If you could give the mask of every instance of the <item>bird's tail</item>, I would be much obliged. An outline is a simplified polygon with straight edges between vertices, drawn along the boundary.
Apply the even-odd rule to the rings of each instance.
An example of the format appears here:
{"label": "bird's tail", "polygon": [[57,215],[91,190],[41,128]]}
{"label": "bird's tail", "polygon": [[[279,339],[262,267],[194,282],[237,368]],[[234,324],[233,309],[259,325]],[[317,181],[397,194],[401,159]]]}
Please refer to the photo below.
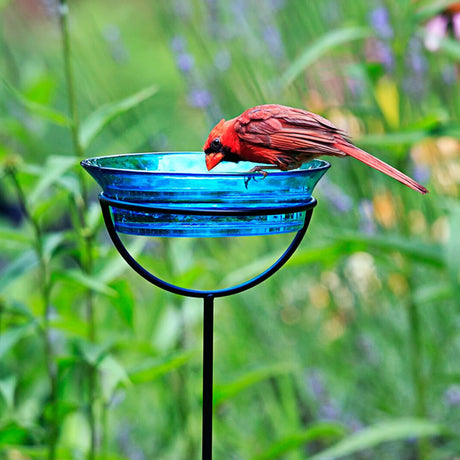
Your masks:
{"label": "bird's tail", "polygon": [[336,146],[339,150],[371,167],[380,171],[397,180],[403,184],[423,194],[429,193],[426,188],[398,170],[379,159],[350,143],[345,143],[339,142]]}

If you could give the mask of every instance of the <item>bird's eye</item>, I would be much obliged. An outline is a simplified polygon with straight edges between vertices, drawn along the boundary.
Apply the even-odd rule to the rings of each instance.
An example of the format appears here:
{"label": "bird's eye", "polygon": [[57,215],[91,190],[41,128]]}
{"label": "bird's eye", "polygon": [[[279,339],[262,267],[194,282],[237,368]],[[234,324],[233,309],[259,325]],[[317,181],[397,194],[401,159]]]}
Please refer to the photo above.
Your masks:
{"label": "bird's eye", "polygon": [[214,149],[218,150],[220,149],[222,145],[220,141],[220,138],[215,138],[211,143],[211,147]]}

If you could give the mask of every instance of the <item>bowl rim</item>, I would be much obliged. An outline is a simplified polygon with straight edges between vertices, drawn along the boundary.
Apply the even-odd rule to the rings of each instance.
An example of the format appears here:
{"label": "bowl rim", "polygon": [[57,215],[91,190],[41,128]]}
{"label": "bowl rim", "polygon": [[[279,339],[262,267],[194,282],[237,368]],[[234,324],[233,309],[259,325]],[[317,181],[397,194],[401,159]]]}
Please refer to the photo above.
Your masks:
{"label": "bowl rim", "polygon": [[[215,172],[211,171],[200,173],[192,172],[156,171],[152,170],[130,169],[119,168],[96,165],[92,163],[97,160],[109,158],[148,155],[199,154],[206,155],[201,151],[168,151],[160,152],[135,152],[122,154],[104,155],[88,158],[81,161],[80,165],[87,170],[91,169],[105,172],[117,172],[125,174],[140,174],[172,176],[190,176],[202,178],[223,177],[232,177],[259,176],[260,172]],[[297,169],[286,171],[270,170],[269,175],[279,177],[294,175],[304,175],[309,174],[314,171],[321,171],[329,169],[331,164],[322,159],[316,158],[311,161],[318,161],[322,163],[319,166],[308,169]]]}

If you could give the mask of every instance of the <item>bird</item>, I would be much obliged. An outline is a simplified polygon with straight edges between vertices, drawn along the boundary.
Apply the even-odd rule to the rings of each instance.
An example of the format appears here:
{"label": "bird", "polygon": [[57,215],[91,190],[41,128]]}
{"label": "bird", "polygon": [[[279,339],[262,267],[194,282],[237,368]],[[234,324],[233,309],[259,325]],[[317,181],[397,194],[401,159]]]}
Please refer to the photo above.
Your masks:
{"label": "bird", "polygon": [[352,144],[347,135],[326,118],[306,110],[275,104],[263,104],[248,109],[235,118],[227,120],[223,119],[212,129],[203,147],[207,170],[210,171],[222,161],[238,162],[243,161],[258,163],[250,172],[259,172],[266,176],[268,169],[278,169],[282,171],[297,169],[303,164],[323,155],[342,157],[350,156],[384,173],[405,185],[423,194],[429,192],[426,188],[400,171],[365,151]]}

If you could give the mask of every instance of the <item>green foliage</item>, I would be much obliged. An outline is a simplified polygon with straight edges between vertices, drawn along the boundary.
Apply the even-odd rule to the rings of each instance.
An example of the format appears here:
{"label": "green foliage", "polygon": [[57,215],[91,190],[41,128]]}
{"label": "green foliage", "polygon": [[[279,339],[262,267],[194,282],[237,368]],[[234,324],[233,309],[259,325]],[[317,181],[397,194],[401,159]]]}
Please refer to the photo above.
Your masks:
{"label": "green foliage", "polygon": [[313,460],[326,460],[331,458],[338,459],[368,449],[372,448],[384,442],[395,441],[403,439],[414,438],[426,436],[439,436],[446,432],[445,428],[437,424],[422,420],[410,419],[408,420],[394,420],[389,423],[382,423],[368,428],[350,436],[336,445],[322,452],[311,457]]}
{"label": "green foliage", "polygon": [[[426,22],[454,2],[374,0],[337,1],[154,1],[0,2],[0,359],[0,459],[200,459],[201,413],[201,312],[199,300],[179,298],[154,288],[130,270],[106,237],[97,200],[98,189],[77,165],[82,156],[140,151],[199,150],[213,123],[259,103],[272,102],[307,108],[329,118],[366,149],[411,175],[420,174],[431,192],[424,197],[350,159],[332,159],[333,166],[317,189],[318,206],[304,242],[283,270],[257,288],[240,295],[216,300],[215,335],[214,447],[216,458],[300,460],[306,458],[448,459],[460,452],[459,277],[459,155],[460,151],[459,42],[449,31],[432,52],[424,45],[431,37]],[[125,237],[131,254],[165,280],[194,288],[224,287],[244,281],[268,267],[283,252],[292,234],[261,238],[157,239]],[[69,35],[68,48],[62,46],[63,30]]]}
{"label": "green foliage", "polygon": [[80,142],[83,149],[87,148],[95,137],[102,129],[107,124],[114,118],[138,106],[142,102],[153,96],[157,91],[157,87],[153,86],[144,89],[135,94],[115,103],[105,104],[92,113],[83,121],[80,133],[81,135]]}
{"label": "green foliage", "polygon": [[370,29],[356,27],[354,28],[345,28],[329,32],[314,43],[308,46],[304,52],[289,66],[281,78],[281,85],[284,87],[292,84],[295,78],[304,73],[306,69],[330,50],[335,50],[338,46],[354,40],[363,39],[369,37],[371,33]]}

